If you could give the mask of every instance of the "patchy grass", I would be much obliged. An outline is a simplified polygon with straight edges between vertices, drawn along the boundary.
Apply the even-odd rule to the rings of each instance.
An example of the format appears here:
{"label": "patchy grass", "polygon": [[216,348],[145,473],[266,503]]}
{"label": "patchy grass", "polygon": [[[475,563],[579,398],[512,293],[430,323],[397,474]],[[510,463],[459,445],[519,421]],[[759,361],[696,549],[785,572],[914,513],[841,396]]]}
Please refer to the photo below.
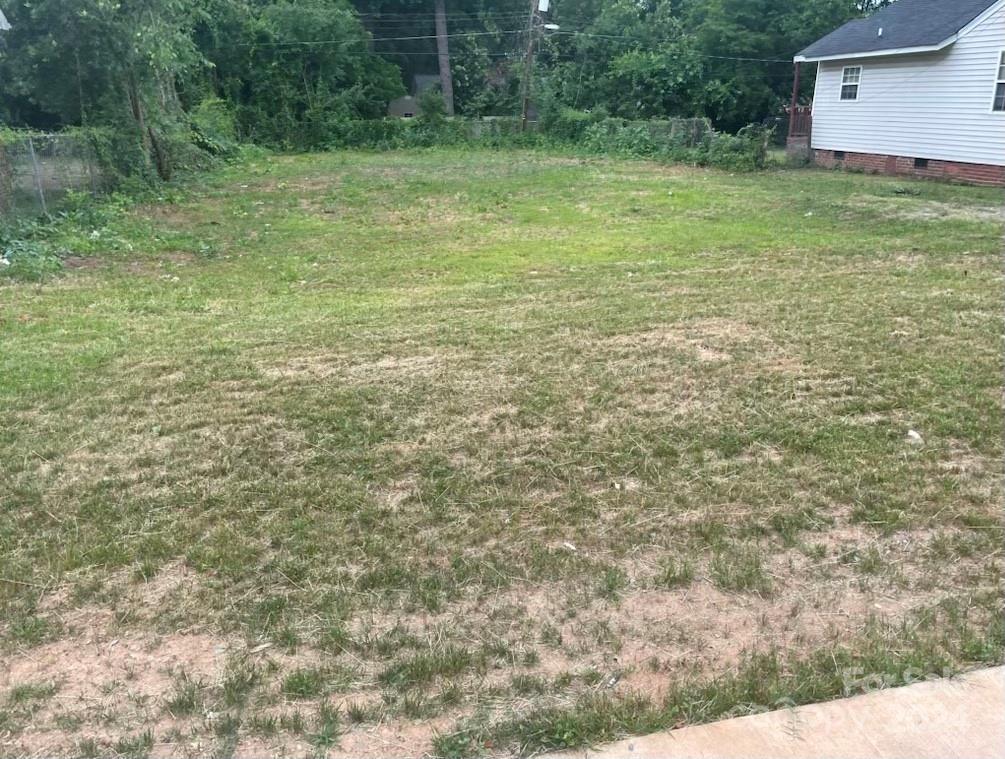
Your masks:
{"label": "patchy grass", "polygon": [[761,593],[769,593],[771,588],[770,579],[767,575],[764,566],[764,558],[759,548],[755,545],[729,545],[713,554],[710,565],[713,581],[722,589],[736,591],[749,591]]}
{"label": "patchy grass", "polygon": [[855,667],[895,685],[908,667],[936,671],[1001,660],[1000,594],[1002,447],[1001,191],[823,172],[780,170],[741,176],[640,162],[568,159],[535,153],[432,152],[260,158],[222,170],[180,196],[107,218],[97,230],[66,229],[66,245],[88,261],[45,283],[0,285],[0,458],[0,729],[19,753],[140,756],[167,742],[187,754],[393,755],[535,752],[738,713],[789,698],[799,703],[841,695]]}
{"label": "patchy grass", "polygon": [[[464,721],[462,729],[436,736],[434,743],[438,756],[460,757],[507,751],[523,756],[545,750],[573,748],[630,734],[642,734],[683,725],[741,716],[903,685],[953,673],[953,660],[968,647],[984,648],[996,658],[1005,644],[1001,619],[991,620],[985,636],[948,620],[948,637],[939,638],[923,617],[914,622],[924,630],[901,628],[896,630],[871,622],[868,631],[856,640],[853,649],[839,649],[808,656],[786,655],[773,651],[751,655],[742,661],[737,672],[713,680],[677,682],[660,700],[639,692],[616,695],[594,692],[584,694],[571,705],[545,707],[488,724],[481,715]],[[908,650],[896,649],[908,641]]]}
{"label": "patchy grass", "polygon": [[203,684],[193,680],[183,673],[177,679],[172,693],[166,702],[166,708],[173,717],[196,714],[202,705],[202,694],[205,688]]}
{"label": "patchy grass", "polygon": [[316,668],[300,668],[289,673],[284,679],[282,685],[282,692],[289,697],[296,699],[305,699],[320,696],[325,689],[326,678],[324,672]]}

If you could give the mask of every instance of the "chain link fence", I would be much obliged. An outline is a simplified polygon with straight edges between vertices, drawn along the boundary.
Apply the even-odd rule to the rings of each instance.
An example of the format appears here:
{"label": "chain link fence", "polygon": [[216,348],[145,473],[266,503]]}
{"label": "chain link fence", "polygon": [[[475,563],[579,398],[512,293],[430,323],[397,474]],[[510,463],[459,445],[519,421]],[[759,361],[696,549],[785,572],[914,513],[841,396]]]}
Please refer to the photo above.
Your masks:
{"label": "chain link fence", "polygon": [[30,217],[47,216],[58,208],[69,191],[95,194],[104,189],[104,180],[92,146],[86,139],[71,135],[47,134],[33,134],[0,140],[0,218]]}

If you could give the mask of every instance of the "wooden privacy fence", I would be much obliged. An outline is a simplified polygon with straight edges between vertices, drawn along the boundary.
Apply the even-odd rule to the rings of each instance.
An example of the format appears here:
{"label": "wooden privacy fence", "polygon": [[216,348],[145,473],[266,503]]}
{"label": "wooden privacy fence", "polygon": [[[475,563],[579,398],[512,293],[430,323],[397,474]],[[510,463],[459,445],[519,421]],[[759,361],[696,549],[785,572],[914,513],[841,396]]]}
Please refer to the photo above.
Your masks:
{"label": "wooden privacy fence", "polygon": [[812,130],[812,106],[804,105],[796,105],[798,106],[786,108],[789,116],[789,137],[810,137]]}

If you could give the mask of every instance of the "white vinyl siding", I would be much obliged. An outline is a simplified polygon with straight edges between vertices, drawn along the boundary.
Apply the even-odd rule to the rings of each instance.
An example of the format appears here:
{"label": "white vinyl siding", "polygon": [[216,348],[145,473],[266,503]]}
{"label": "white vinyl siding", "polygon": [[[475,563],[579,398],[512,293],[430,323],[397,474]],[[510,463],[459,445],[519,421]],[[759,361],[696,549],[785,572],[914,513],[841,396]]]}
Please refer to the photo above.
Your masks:
{"label": "white vinyl siding", "polygon": [[[812,145],[817,149],[911,157],[1005,166],[1005,113],[992,109],[1005,42],[1005,4],[941,52],[871,58],[860,61],[826,61],[819,64],[814,101]],[[848,67],[862,66],[856,100],[841,99]]]}

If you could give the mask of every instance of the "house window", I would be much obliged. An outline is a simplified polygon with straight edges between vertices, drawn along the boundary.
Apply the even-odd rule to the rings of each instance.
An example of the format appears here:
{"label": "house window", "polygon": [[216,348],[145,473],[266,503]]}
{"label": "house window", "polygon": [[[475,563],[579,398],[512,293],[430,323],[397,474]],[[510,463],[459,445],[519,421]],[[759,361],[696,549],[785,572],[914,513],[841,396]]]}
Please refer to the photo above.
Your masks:
{"label": "house window", "polygon": [[833,158],[836,160],[845,160],[846,156],[845,151],[839,151],[835,150],[833,153]]}
{"label": "house window", "polygon": [[996,86],[993,106],[992,110],[998,112],[1005,112],[1005,51],[1003,51],[1000,58],[997,73]]}
{"label": "house window", "polygon": [[929,160],[925,158],[914,158],[914,169],[925,169],[929,168]]}
{"label": "house window", "polygon": [[857,100],[862,71],[862,66],[855,66],[843,68],[841,93],[840,100]]}

